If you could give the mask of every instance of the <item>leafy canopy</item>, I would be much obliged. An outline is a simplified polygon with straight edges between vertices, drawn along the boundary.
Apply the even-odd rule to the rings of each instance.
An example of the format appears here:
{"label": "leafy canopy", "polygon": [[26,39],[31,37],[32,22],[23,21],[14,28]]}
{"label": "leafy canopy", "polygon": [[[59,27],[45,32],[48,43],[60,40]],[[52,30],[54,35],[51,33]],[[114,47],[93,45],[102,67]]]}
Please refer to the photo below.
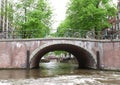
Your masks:
{"label": "leafy canopy", "polygon": [[[25,38],[30,37],[29,33],[30,34],[32,35],[32,33],[34,37],[45,37],[47,32],[47,34],[49,34],[51,25],[51,16],[52,12],[50,7],[47,1],[45,0],[20,0],[16,5],[15,20],[16,29],[21,30],[20,34],[21,32],[23,36],[21,37]],[[27,32],[30,30],[31,30],[31,32]],[[27,30],[26,31],[26,32],[23,31]]]}
{"label": "leafy canopy", "polygon": [[117,16],[116,15],[117,11],[116,6],[111,3],[111,0],[70,0],[70,2],[68,6],[66,19],[62,22],[58,28],[58,32],[64,31],[65,33],[65,29],[61,29],[64,28],[68,29],[70,28],[74,30],[78,29],[83,30],[89,30],[93,29],[97,30],[101,30],[105,28],[110,27],[110,23],[108,22],[108,18],[111,17]]}

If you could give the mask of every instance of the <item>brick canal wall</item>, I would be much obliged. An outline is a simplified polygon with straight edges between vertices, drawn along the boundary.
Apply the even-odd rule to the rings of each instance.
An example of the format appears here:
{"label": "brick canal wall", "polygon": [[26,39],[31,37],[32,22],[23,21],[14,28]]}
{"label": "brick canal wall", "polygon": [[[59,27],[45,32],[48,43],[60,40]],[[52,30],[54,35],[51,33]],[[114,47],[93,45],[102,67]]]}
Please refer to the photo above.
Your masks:
{"label": "brick canal wall", "polygon": [[100,55],[101,67],[104,69],[118,70],[120,70],[120,42],[114,41],[112,42],[104,42],[100,43],[102,44],[102,47],[100,51]]}

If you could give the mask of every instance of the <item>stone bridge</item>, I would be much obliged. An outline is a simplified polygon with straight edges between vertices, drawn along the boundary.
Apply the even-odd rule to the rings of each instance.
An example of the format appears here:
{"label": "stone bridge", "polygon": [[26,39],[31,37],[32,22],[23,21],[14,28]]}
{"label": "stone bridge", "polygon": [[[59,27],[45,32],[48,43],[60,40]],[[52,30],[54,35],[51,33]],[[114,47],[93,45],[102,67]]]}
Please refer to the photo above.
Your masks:
{"label": "stone bridge", "polygon": [[74,55],[78,62],[79,66],[79,68],[86,68],[103,69],[120,70],[120,41],[102,40],[90,40],[86,39],[70,38],[56,38],[48,39],[50,38],[45,38],[43,39],[21,39],[4,40],[0,40],[0,68],[34,68],[39,67],[40,59],[47,53],[52,51],[56,51],[60,50],[61,51],[66,51]]}

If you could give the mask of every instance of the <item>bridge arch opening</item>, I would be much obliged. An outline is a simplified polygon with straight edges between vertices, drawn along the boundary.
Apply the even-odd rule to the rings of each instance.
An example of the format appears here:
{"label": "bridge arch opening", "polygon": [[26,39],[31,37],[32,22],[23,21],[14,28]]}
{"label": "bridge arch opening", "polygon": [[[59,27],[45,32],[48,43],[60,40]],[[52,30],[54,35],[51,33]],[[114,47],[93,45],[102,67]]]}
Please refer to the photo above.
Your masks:
{"label": "bridge arch opening", "polygon": [[91,54],[86,50],[85,49],[75,45],[69,44],[52,44],[54,45],[50,45],[45,47],[41,49],[37,49],[37,51],[33,56],[32,54],[32,58],[30,60],[30,68],[39,68],[39,65],[40,61],[44,55],[50,52],[57,51],[65,51],[73,55],[74,55],[74,56],[76,59],[78,63],[78,68],[82,68],[82,69],[86,68],[84,69],[89,68],[96,68],[96,64],[95,60]]}

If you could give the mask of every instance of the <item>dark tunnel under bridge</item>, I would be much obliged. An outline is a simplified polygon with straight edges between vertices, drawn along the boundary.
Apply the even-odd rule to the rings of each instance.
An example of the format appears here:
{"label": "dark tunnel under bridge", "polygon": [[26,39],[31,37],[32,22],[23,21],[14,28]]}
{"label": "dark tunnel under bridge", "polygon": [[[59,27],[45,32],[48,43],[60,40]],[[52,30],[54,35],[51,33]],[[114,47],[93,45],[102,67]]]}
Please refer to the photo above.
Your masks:
{"label": "dark tunnel under bridge", "polygon": [[39,68],[39,64],[42,57],[47,53],[53,51],[65,51],[70,53],[75,56],[76,60],[78,61],[78,65],[79,67],[77,68],[83,68],[81,69],[88,68],[95,68],[96,67],[96,63],[94,58],[93,57],[88,51],[81,47],[75,45],[69,44],[52,44],[54,45],[50,45],[38,50],[37,51],[30,60],[30,68]]}

